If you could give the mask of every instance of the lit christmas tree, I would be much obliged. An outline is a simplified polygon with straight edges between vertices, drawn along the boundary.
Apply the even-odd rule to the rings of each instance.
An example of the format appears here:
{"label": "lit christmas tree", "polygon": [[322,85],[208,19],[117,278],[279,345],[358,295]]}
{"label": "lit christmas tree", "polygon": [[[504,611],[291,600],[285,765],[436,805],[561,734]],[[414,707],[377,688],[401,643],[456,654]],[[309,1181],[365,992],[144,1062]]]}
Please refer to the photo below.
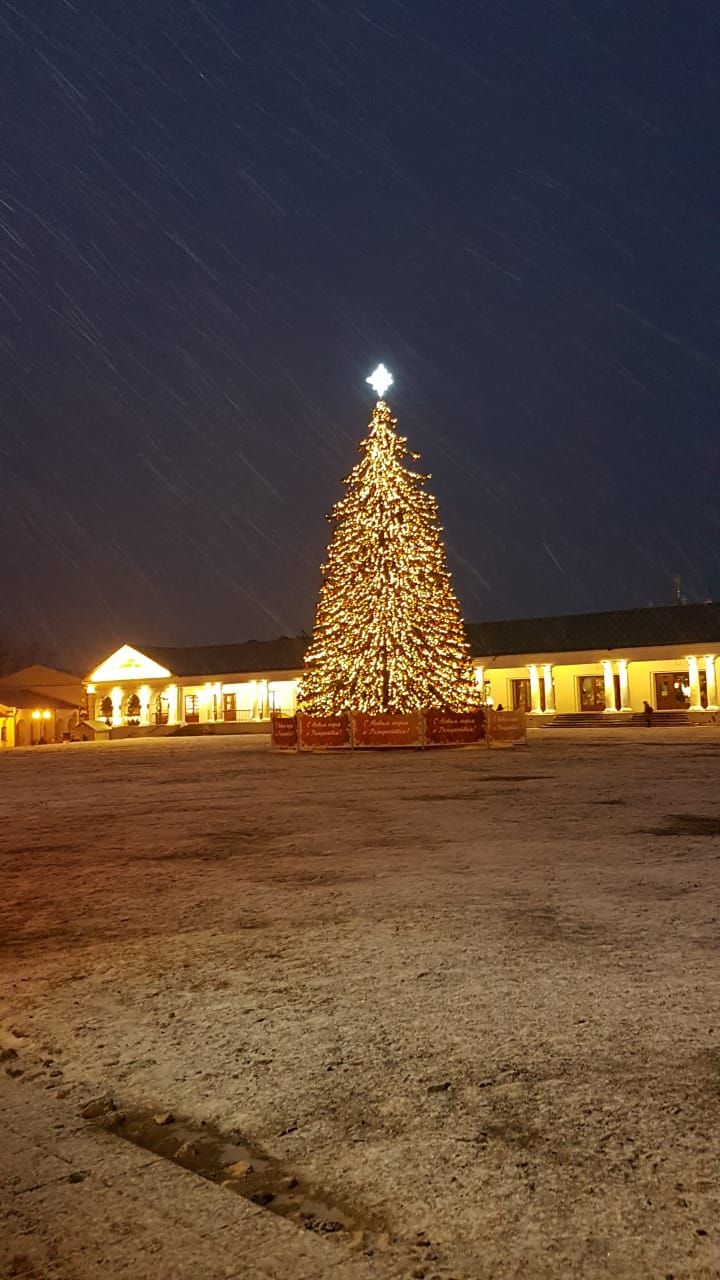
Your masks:
{"label": "lit christmas tree", "polygon": [[404,462],[420,458],[409,450],[383,397],[393,378],[381,364],[368,381],[379,395],[366,436],[359,445],[361,459],[344,482],[348,490],[328,517],[334,526],[317,607],[314,630],[299,691],[299,709],[316,714],[336,714],[344,710],[367,712],[402,712],[430,708],[463,711],[477,706],[479,699],[461,614],[451,583],[437,519],[437,502],[422,486],[430,477],[410,470]]}

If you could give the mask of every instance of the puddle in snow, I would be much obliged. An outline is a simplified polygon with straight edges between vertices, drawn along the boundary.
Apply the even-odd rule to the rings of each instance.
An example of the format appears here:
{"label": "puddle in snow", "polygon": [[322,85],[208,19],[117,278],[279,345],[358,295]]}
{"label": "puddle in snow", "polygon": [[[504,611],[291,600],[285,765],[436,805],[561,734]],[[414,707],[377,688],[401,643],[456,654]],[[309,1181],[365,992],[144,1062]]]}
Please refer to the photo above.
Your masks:
{"label": "puddle in snow", "polygon": [[239,1135],[226,1136],[208,1124],[194,1124],[186,1120],[173,1118],[166,1123],[158,1123],[153,1112],[147,1108],[117,1112],[112,1132],[138,1146],[173,1162],[272,1212],[296,1222],[298,1226],[326,1235],[351,1234],[357,1247],[371,1247],[382,1228],[369,1222],[367,1217],[340,1204],[316,1187],[306,1184],[282,1163]]}

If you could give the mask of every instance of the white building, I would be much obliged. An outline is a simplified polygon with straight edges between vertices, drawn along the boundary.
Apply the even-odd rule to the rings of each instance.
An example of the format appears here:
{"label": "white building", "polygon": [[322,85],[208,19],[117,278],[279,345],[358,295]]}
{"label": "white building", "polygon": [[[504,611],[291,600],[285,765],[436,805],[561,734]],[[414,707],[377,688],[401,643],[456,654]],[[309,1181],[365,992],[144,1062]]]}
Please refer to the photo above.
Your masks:
{"label": "white building", "polygon": [[[711,603],[471,624],[467,626],[481,701],[508,708],[523,707],[541,722],[590,723],[626,722],[648,702],[660,716],[703,721],[717,713],[720,648],[720,604]],[[307,639],[300,637],[232,645],[189,647],[123,646],[98,665],[86,680],[88,721],[100,732],[127,733],[168,732],[173,726],[204,725],[208,731],[233,732],[266,727],[272,710],[293,713]]]}

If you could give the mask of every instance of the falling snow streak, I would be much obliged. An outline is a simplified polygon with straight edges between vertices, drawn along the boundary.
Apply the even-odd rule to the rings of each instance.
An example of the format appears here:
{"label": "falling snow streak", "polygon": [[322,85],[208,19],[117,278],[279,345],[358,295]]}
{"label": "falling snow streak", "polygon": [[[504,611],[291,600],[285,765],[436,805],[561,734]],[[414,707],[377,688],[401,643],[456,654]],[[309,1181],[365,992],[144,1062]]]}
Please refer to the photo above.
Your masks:
{"label": "falling snow streak", "polygon": [[717,413],[720,292],[717,264],[717,15],[709,3],[582,6],[490,3],[381,0],[341,7],[317,0],[280,0],[271,7],[212,0],[157,6],[134,0],[99,7],[82,0],[0,1],[4,99],[0,178],[0,576],[3,606],[0,635],[28,637],[66,663],[84,664],[130,635],[177,643],[265,637],[310,627],[335,480],[355,437],[367,370],[382,351],[395,373],[393,400],[408,435],[434,464],[448,556],[463,613],[469,619],[670,601],[677,574],[689,599],[720,594]]}

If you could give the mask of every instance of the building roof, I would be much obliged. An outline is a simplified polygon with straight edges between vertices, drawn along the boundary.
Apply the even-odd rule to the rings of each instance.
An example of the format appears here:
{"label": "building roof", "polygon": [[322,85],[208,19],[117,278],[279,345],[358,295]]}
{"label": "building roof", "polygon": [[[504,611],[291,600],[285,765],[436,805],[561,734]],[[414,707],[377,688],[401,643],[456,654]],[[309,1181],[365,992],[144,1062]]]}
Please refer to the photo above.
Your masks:
{"label": "building roof", "polygon": [[72,711],[77,710],[77,703],[70,702],[33,690],[0,684],[0,704],[20,710],[30,709]]}
{"label": "building roof", "polygon": [[516,654],[536,654],[581,651],[603,651],[671,645],[697,646],[706,644],[720,646],[720,602],[640,608],[628,610],[467,624],[466,628],[473,656],[485,658]]}
{"label": "building roof", "polygon": [[299,670],[303,665],[304,652],[310,640],[306,637],[283,637],[270,641],[252,641],[236,644],[183,647],[171,647],[137,644],[134,648],[177,676],[212,676],[231,673],[246,673]]}
{"label": "building roof", "polygon": [[21,687],[25,689],[32,688],[41,685],[46,688],[51,686],[66,687],[70,685],[82,685],[82,677],[60,669],[53,668],[40,664],[34,664],[0,677],[0,683],[5,686]]}
{"label": "building roof", "polygon": [[[515,655],[618,651],[626,649],[684,645],[691,647],[708,646],[720,649],[720,602],[643,608],[617,611],[471,623],[466,626],[472,654],[475,658],[493,658]],[[288,672],[301,670],[309,638],[300,636],[222,645],[189,646],[160,646],[140,644],[131,647],[177,677],[215,677],[235,673]],[[46,697],[44,705],[53,705]]]}

